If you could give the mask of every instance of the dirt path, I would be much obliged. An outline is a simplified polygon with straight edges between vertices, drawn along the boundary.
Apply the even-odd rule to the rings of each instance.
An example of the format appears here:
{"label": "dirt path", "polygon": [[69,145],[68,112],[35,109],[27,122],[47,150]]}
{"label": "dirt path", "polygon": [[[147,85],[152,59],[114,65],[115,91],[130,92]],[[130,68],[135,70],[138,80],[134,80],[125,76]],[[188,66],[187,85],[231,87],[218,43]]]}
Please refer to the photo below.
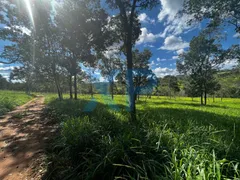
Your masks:
{"label": "dirt path", "polygon": [[51,133],[55,133],[56,127],[50,126],[48,121],[42,117],[42,112],[44,105],[44,97],[38,97],[24,105],[17,108],[0,119],[0,180],[17,180],[40,179],[42,174],[41,165],[43,165],[42,158],[44,155],[44,148],[46,144],[51,136]]}

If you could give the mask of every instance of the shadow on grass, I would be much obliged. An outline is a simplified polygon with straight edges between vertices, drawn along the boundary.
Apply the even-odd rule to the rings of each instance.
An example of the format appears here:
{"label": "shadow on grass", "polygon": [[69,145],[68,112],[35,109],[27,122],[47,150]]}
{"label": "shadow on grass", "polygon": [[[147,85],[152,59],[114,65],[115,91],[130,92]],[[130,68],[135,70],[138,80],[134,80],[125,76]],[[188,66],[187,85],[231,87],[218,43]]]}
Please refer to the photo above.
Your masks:
{"label": "shadow on grass", "polygon": [[117,111],[127,111],[128,107],[122,104],[104,104],[100,102],[95,99],[87,100],[83,99],[75,100],[67,99],[62,101],[56,100],[52,101],[48,104],[48,108],[46,110],[47,113],[53,113],[51,114],[47,114],[54,117],[61,121],[64,120],[64,117],[69,118],[80,117],[89,116],[95,118],[99,118],[99,115],[102,114],[107,117],[110,117],[114,115],[110,112],[110,110]]}
{"label": "shadow on grass", "polygon": [[[225,150],[229,148],[229,152],[221,152],[222,154],[220,158],[225,158],[224,156],[227,154],[228,159],[235,160],[240,160],[240,153],[239,155],[240,147],[240,121],[239,117],[235,117],[226,115],[221,115],[209,112],[199,111],[201,110],[185,109],[169,108],[159,107],[161,108],[146,107],[146,109],[138,111],[138,116],[145,118],[141,121],[146,121],[147,126],[156,126],[156,124],[163,126],[167,123],[167,127],[176,133],[184,136],[188,136],[192,141],[187,142],[190,146],[199,145],[198,143],[207,143],[203,141],[206,139],[201,139],[203,135],[210,136],[207,138],[216,138],[221,139],[218,145]],[[195,136],[189,137],[191,136],[187,133],[191,132]],[[219,147],[214,147],[213,143],[211,148],[217,148]]]}
{"label": "shadow on grass", "polygon": [[[99,128],[95,132],[102,132],[102,136],[107,136],[112,138],[117,137],[124,132],[131,132],[133,129],[131,124],[127,121],[122,121],[117,117],[115,115],[114,111],[119,111],[125,115],[129,114],[123,109],[126,109],[126,106],[119,104],[114,104],[114,106],[106,104],[101,103],[94,99],[90,100],[72,100],[68,99],[63,101],[55,100],[49,103],[45,111],[45,114],[55,120],[59,123],[66,122],[74,118],[78,118],[84,120],[84,117],[88,117],[91,124]],[[55,164],[62,166],[66,166],[65,170],[71,166],[76,167],[76,164],[80,164],[79,159],[79,153],[84,151],[91,147],[95,152],[102,152],[97,145],[97,139],[93,146],[91,140],[96,137],[92,137],[88,139],[87,146],[83,145],[76,151],[77,153],[71,153],[70,157],[71,161],[67,160],[69,164],[58,162],[53,162],[47,166],[47,171],[42,179],[50,179],[55,178],[60,179],[62,178],[60,172],[55,168],[59,168]],[[60,148],[52,148],[56,146],[56,142],[62,137],[56,137],[57,139],[50,144],[50,145],[46,150],[51,160],[52,155],[56,156],[60,152],[64,150]],[[109,173],[114,171],[112,165],[109,169]],[[99,174],[99,177],[104,177],[104,174]],[[90,133],[85,136],[91,135]],[[60,170],[61,172],[64,168]]]}
{"label": "shadow on grass", "polygon": [[[92,99],[93,100],[69,100],[59,101],[57,100],[50,102],[46,111],[47,115],[59,121],[59,123],[71,118],[88,116],[92,122],[98,124],[104,134],[109,134],[109,137],[113,137],[120,134],[123,134],[128,131],[133,133],[134,136],[138,132],[151,131],[154,127],[167,125],[167,127],[177,135],[182,136],[183,143],[193,146],[204,145],[206,143],[206,149],[208,148],[210,154],[214,148],[218,148],[217,152],[218,158],[224,158],[226,154],[230,160],[240,160],[240,154],[238,153],[240,148],[240,142],[236,137],[240,136],[239,118],[224,115],[220,115],[212,113],[189,109],[179,109],[159,107],[158,108],[148,107],[148,102],[144,106],[145,110],[138,110],[137,113],[139,120],[134,130],[134,125],[130,125],[129,121],[121,121],[111,110],[121,111],[122,115],[127,117],[128,115],[126,106],[119,104],[115,104],[115,108]],[[54,166],[50,164],[43,179],[51,179],[50,176],[54,176],[59,177],[57,171],[54,171]],[[173,103],[165,101],[157,104],[171,104],[192,105],[198,107],[201,106],[197,104],[181,103]],[[225,152],[230,144],[229,152]],[[63,166],[68,166],[68,164],[59,164]],[[222,108],[220,105],[215,107]],[[92,148],[97,151],[95,146]],[[109,166],[109,173],[111,170]],[[119,139],[120,142],[123,139]],[[101,177],[102,174],[98,176]]]}

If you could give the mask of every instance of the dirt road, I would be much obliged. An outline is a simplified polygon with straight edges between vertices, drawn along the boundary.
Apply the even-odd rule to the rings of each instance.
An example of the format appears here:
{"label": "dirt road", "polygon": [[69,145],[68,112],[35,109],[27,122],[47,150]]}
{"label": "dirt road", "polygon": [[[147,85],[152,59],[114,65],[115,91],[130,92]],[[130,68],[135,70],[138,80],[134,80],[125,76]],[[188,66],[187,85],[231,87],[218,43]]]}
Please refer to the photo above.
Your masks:
{"label": "dirt road", "polygon": [[42,174],[43,174],[41,166],[43,165],[44,149],[49,139],[56,130],[56,127],[52,126],[48,120],[42,117],[42,112],[44,105],[44,97],[38,97],[24,105],[19,107],[15,110],[0,118],[0,180],[17,180],[40,179]]}

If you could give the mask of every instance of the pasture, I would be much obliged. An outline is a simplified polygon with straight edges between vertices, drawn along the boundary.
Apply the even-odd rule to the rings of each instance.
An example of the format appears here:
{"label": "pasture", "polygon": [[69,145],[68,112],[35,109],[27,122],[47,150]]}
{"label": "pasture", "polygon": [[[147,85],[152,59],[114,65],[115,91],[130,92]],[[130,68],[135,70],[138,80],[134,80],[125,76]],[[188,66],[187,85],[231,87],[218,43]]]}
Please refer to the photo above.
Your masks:
{"label": "pasture", "polygon": [[222,99],[216,98],[214,103],[210,97],[207,106],[201,106],[198,98],[190,99],[192,98],[179,97],[170,99],[167,97],[153,97],[149,100],[142,96],[137,103],[137,122],[129,122],[127,108],[126,97],[121,95],[116,95],[113,102],[108,96],[99,95],[95,95],[93,99],[87,95],[79,97],[77,101],[67,99],[63,101],[56,100],[56,96],[47,94],[46,97],[47,108],[45,113],[50,117],[56,120],[60,125],[61,134],[54,143],[54,148],[50,148],[48,161],[54,162],[52,166],[48,167],[49,177],[60,178],[68,176],[70,178],[77,177],[81,179],[197,179],[206,179],[239,178],[240,146],[240,141],[238,137],[240,136],[240,99]]}
{"label": "pasture", "polygon": [[24,104],[33,98],[31,97],[33,96],[27,96],[25,92],[11,91],[0,91],[0,116],[12,110],[17,106]]}

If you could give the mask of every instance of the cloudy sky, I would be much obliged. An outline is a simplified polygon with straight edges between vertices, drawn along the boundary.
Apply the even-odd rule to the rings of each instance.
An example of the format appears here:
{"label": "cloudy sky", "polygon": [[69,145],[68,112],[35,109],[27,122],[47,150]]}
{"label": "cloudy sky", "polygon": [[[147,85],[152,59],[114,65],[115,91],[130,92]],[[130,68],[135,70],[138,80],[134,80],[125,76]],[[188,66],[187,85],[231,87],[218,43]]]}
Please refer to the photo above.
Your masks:
{"label": "cloudy sky", "polygon": [[[183,4],[183,0],[160,0],[161,5],[155,8],[150,11],[142,11],[139,15],[139,19],[142,25],[141,29],[142,33],[136,43],[136,48],[143,50],[144,48],[148,48],[152,51],[153,55],[149,63],[152,69],[159,78],[166,75],[173,75],[177,74],[176,67],[176,61],[179,54],[187,50],[189,46],[189,43],[193,37],[198,35],[200,31],[207,25],[203,22],[199,24],[195,24],[189,27],[186,22],[190,17],[186,15],[180,17],[176,17],[177,12],[181,9]],[[221,43],[225,49],[229,47],[233,44],[239,44],[238,34],[236,34],[233,27],[229,25],[223,28],[223,33],[225,33],[226,37]],[[0,64],[0,74],[7,78],[12,69],[14,65],[6,65]],[[225,68],[231,68],[236,62],[231,61],[227,61]],[[0,40],[0,52],[4,51],[3,50],[4,42]]]}

